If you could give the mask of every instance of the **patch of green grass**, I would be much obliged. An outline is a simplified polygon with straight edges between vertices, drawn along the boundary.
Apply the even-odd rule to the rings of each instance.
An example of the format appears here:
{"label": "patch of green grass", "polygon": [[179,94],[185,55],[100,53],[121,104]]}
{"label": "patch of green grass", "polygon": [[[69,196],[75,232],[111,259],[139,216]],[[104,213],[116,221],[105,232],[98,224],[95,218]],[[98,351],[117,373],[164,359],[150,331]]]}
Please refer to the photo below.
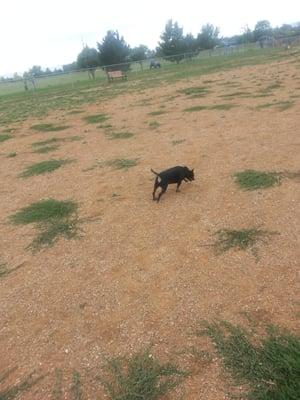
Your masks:
{"label": "patch of green grass", "polygon": [[40,141],[32,143],[32,146],[35,147],[51,145],[58,143],[67,142],[78,141],[84,138],[80,136],[69,136],[71,137],[56,138],[52,138],[42,141]]}
{"label": "patch of green grass", "polygon": [[16,152],[12,152],[8,154],[7,157],[8,158],[12,158],[16,157],[17,153]]}
{"label": "patch of green grass", "polygon": [[82,110],[78,110],[74,109],[76,110],[72,110],[67,113],[67,115],[72,115],[79,114],[85,112]]}
{"label": "patch of green grass", "polygon": [[106,165],[118,170],[121,169],[128,169],[137,165],[137,159],[116,159],[109,161],[105,162],[105,166]]}
{"label": "patch of green grass", "polygon": [[32,126],[31,125],[31,129],[42,132],[48,132],[57,131],[61,131],[66,129],[70,127],[69,126],[61,125],[57,125],[50,123],[45,123],[43,124],[36,124]]}
{"label": "patch of green grass", "polygon": [[112,124],[100,124],[102,125],[98,125],[97,128],[103,129],[107,129],[112,128]]}
{"label": "patch of green grass", "polygon": [[58,238],[62,236],[68,239],[75,237],[77,234],[77,226],[78,220],[76,216],[77,204],[72,201],[60,201],[52,199],[47,199],[34,203],[27,207],[24,207],[15,214],[10,217],[10,221],[15,224],[27,224],[36,223],[39,233],[33,241],[30,247],[37,250],[45,246],[49,246],[54,244]]}
{"label": "patch of green grass", "polygon": [[252,95],[247,92],[243,91],[238,91],[230,93],[229,93],[218,96],[224,98],[239,97],[247,97]]}
{"label": "patch of green grass", "polygon": [[170,363],[163,364],[153,356],[152,356],[148,350],[133,355],[127,358],[114,358],[107,361],[103,368],[104,376],[99,378],[106,391],[110,400],[154,400],[161,399],[181,383],[183,379],[187,374],[176,366]]}
{"label": "patch of green grass", "polygon": [[111,132],[107,133],[109,140],[126,139],[133,137],[134,135],[133,133],[126,131],[122,132],[123,131],[119,132]]}
{"label": "patch of green grass", "polygon": [[[17,383],[8,387],[8,388],[1,390],[0,391],[0,400],[7,400],[20,399],[22,395],[22,393],[29,390],[40,381],[44,378],[44,376],[40,376],[34,377],[34,373],[31,373]],[[0,382],[6,380],[10,374],[14,369],[5,372],[0,378]]]}
{"label": "patch of green grass", "polygon": [[11,222],[18,224],[27,224],[41,222],[47,222],[53,219],[62,219],[70,217],[77,209],[77,205],[72,201],[60,201],[53,199],[46,199],[48,200],[43,200],[33,203],[29,206],[23,208],[15,214],[10,217]]}
{"label": "patch of green grass", "polygon": [[43,174],[52,172],[64,165],[71,162],[69,161],[71,160],[57,160],[53,159],[53,160],[44,161],[37,163],[31,165],[26,168],[24,172],[20,174],[20,177],[26,178],[31,176]]}
{"label": "patch of green grass", "polygon": [[278,109],[280,111],[284,111],[293,106],[294,104],[294,102],[292,101],[278,101],[280,102],[275,102],[262,104],[257,106],[256,109],[259,110],[267,108],[274,107]]}
{"label": "patch of green grass", "polygon": [[189,112],[193,112],[205,110],[228,110],[236,106],[233,104],[218,104],[216,105],[212,105],[208,106],[200,105],[187,108],[182,111]]}
{"label": "patch of green grass", "polygon": [[239,186],[241,188],[247,190],[255,190],[264,188],[268,188],[280,184],[281,180],[281,174],[277,172],[267,172],[251,170],[247,170],[239,172],[234,174],[235,181]]}
{"label": "patch of green grass", "polygon": [[200,334],[210,337],[218,353],[222,360],[223,368],[232,375],[234,383],[238,386],[244,385],[245,389],[240,398],[255,400],[298,400],[300,392],[300,340],[299,336],[273,326],[268,327],[264,336],[260,340],[251,333],[239,326],[235,326],[227,322],[216,322],[207,324]]}
{"label": "patch of green grass", "polygon": [[161,124],[157,121],[150,121],[148,124],[148,125],[151,129],[155,129],[159,127],[160,125]]}
{"label": "patch of green grass", "polygon": [[55,370],[55,378],[56,378],[53,390],[52,391],[53,400],[62,400],[63,396],[62,385],[62,370],[57,368]]}
{"label": "patch of green grass", "polygon": [[197,87],[193,86],[195,87],[190,87],[178,90],[177,92],[180,93],[182,93],[190,97],[191,98],[203,97],[207,95],[210,91],[207,86],[199,86]]}
{"label": "patch of green grass", "polygon": [[185,142],[185,139],[180,139],[182,140],[178,139],[180,140],[173,140],[172,143],[173,145],[177,145],[182,143]]}
{"label": "patch of green grass", "polygon": [[84,117],[84,120],[89,123],[100,123],[105,121],[110,117],[106,114],[94,114],[96,115],[91,115]]}
{"label": "patch of green grass", "polygon": [[37,148],[32,152],[36,153],[43,154],[53,151],[57,150],[59,147],[59,145],[51,145],[53,146],[49,146],[39,147]]}
{"label": "patch of green grass", "polygon": [[72,387],[71,385],[72,400],[82,400],[83,398],[82,387],[80,375],[78,371],[74,370],[72,373]]}
{"label": "patch of green grass", "polygon": [[223,229],[216,232],[215,235],[217,238],[214,244],[214,247],[217,253],[222,253],[232,249],[245,250],[250,249],[255,257],[257,257],[255,246],[260,242],[266,243],[270,236],[279,233],[275,232],[270,232],[254,228],[252,229],[243,229],[239,230]]}
{"label": "patch of green grass", "polygon": [[12,138],[13,137],[9,134],[0,134],[0,142],[3,142]]}
{"label": "patch of green grass", "polygon": [[163,110],[156,110],[158,111],[153,111],[148,113],[148,115],[153,116],[157,116],[163,114],[164,114],[167,112]]}
{"label": "patch of green grass", "polygon": [[[21,264],[13,268],[8,268],[8,267],[6,263],[1,263],[0,261],[0,278],[3,278],[9,275],[10,274],[23,266],[23,264]],[[0,398],[1,400],[1,396]]]}

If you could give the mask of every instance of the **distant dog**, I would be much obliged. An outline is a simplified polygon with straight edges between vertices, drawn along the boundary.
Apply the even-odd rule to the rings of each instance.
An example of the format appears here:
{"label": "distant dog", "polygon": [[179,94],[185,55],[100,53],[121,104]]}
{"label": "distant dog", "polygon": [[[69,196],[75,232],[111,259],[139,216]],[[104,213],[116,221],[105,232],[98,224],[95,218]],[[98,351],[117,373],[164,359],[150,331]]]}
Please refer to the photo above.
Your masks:
{"label": "distant dog", "polygon": [[[156,172],[151,169],[152,172],[157,176],[155,180],[153,194],[153,200],[157,200],[159,203],[160,198],[166,191],[169,184],[173,184],[177,183],[176,191],[178,192],[181,184],[183,180],[186,182],[194,180],[194,169],[191,170],[185,166],[177,166],[166,170],[159,173]],[[155,193],[158,187],[162,189],[157,198],[155,197]]]}

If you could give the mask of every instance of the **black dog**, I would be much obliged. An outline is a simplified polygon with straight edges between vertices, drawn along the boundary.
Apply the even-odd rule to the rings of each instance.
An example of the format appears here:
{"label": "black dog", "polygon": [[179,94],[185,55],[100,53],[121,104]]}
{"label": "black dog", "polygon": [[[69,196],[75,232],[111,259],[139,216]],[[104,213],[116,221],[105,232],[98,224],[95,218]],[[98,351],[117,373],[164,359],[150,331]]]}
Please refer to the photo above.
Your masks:
{"label": "black dog", "polygon": [[[177,166],[166,170],[159,173],[156,172],[151,169],[152,172],[157,175],[154,185],[153,195],[153,199],[159,202],[161,195],[167,191],[168,184],[172,184],[177,183],[177,187],[176,191],[179,191],[179,188],[183,180],[187,182],[188,181],[194,181],[194,169],[190,170],[185,166]],[[157,199],[156,199],[155,194],[158,187],[161,187],[162,189]]]}

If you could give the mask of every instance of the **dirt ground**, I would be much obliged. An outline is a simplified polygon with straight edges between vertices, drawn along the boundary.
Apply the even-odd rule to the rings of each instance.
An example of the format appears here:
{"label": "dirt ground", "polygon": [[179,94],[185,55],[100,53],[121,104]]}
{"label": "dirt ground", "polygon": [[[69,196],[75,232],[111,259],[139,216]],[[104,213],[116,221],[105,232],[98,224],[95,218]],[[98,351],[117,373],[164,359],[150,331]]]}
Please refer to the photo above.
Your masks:
{"label": "dirt ground", "polygon": [[[274,64],[246,67],[200,77],[124,95],[81,108],[84,112],[74,116],[62,111],[50,114],[43,120],[29,120],[17,126],[12,140],[1,143],[0,199],[1,237],[1,261],[11,268],[22,266],[0,280],[0,308],[1,316],[0,339],[0,373],[13,369],[10,374],[0,385],[0,389],[16,383],[33,371],[45,377],[31,389],[21,393],[20,398],[28,400],[55,399],[55,370],[60,369],[63,375],[63,399],[72,399],[70,392],[72,371],[78,371],[82,380],[83,399],[105,399],[102,388],[95,378],[105,357],[131,354],[152,344],[152,352],[162,360],[172,360],[193,372],[169,398],[219,400],[227,398],[228,385],[215,355],[211,364],[200,363],[192,354],[191,348],[213,351],[209,339],[196,337],[195,332],[201,320],[225,319],[233,323],[247,324],[250,319],[262,323],[274,323],[294,330],[298,327],[300,245],[299,202],[300,198],[299,181],[285,178],[281,185],[268,189],[242,192],[231,177],[234,172],[250,169],[266,171],[299,171],[300,82],[299,67],[294,63],[279,62]],[[80,237],[71,240],[61,239],[52,247],[33,253],[27,249],[36,232],[34,225],[18,226],[9,223],[9,216],[21,208],[36,201],[52,197],[59,200],[71,199],[79,203],[79,215],[82,219]],[[238,229],[257,227],[281,233],[258,247],[258,262],[250,251],[230,251],[218,256],[209,245],[213,239],[213,233],[222,228]],[[149,168],[159,171],[174,165],[187,165],[195,169],[195,182],[183,183],[180,194],[171,185],[159,204],[152,201],[153,176]],[[54,158],[75,160],[50,174],[21,179],[17,176],[28,164]],[[84,115],[108,113],[112,131],[130,131],[135,135],[129,139],[110,140],[105,133],[107,128],[100,128],[83,120]],[[57,151],[46,154],[33,153],[31,143],[53,137],[63,137],[81,135],[83,140],[62,143]],[[57,122],[71,125],[67,130],[60,132],[38,133],[30,129],[31,125],[42,122]],[[138,165],[127,170],[115,170],[100,163],[116,158],[138,158]],[[177,91],[192,86],[206,86],[211,90],[205,97],[191,98]],[[232,109],[183,112],[189,106],[224,104],[235,104]],[[257,109],[260,104],[293,100],[292,106],[283,111],[275,106]],[[281,86],[268,91],[269,97],[253,97],[277,81]],[[237,95],[225,98],[220,96],[242,91],[250,93],[249,98]],[[154,129],[149,126],[150,121],[157,121],[160,125]],[[7,154],[16,151],[17,157],[7,158]],[[148,115],[157,110],[165,111],[159,115]]]}

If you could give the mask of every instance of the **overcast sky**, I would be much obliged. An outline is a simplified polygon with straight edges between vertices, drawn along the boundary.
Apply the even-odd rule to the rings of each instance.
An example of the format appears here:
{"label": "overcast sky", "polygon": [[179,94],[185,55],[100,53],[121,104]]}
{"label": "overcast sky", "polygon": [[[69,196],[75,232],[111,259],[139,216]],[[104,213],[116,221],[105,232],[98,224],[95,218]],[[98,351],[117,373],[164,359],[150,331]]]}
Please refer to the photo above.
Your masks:
{"label": "overcast sky", "polygon": [[182,26],[185,34],[190,32],[195,35],[201,30],[201,26],[209,22],[219,27],[223,37],[241,33],[241,28],[247,24],[252,30],[257,20],[268,19],[273,27],[288,23],[294,23],[300,21],[300,0],[294,0],[279,1],[273,0],[250,0],[246,1],[236,0],[187,0],[183,1],[177,0],[94,0],[80,1],[54,0],[50,1],[34,0],[2,0],[0,10],[0,75],[24,71],[35,65],[52,68],[73,62],[82,48],[83,43],[91,47],[96,47],[96,43],[101,41],[108,30],[118,30],[129,45],[134,46],[144,44],[151,48],[155,48],[167,21],[171,18]]}

